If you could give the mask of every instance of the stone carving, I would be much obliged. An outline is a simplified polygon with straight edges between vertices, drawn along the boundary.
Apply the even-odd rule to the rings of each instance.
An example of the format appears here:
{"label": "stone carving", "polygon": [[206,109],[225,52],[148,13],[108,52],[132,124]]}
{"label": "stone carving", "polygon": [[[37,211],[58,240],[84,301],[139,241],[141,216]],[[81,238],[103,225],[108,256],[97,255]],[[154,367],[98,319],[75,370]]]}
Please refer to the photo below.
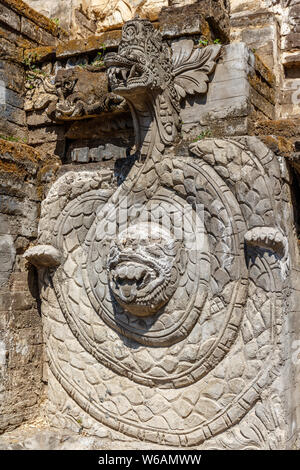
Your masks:
{"label": "stone carving", "polygon": [[142,317],[152,315],[165,305],[174,293],[177,287],[179,274],[177,266],[179,261],[177,257],[176,240],[162,230],[159,225],[132,225],[128,230],[122,232],[112,244],[109,255],[108,264],[110,286],[114,296],[122,306],[134,315]]}
{"label": "stone carving", "polygon": [[169,4],[167,0],[103,0],[91,0],[89,6],[89,10],[97,19],[97,26],[98,24],[97,32],[100,32],[104,30],[115,29],[122,26],[127,21],[132,19],[135,15],[140,14],[142,17],[147,18],[153,21],[157,19],[162,7],[167,6]]}
{"label": "stone carving", "polygon": [[61,255],[57,249],[50,245],[40,245],[37,247],[31,248],[26,251],[26,257],[27,261],[34,265],[38,268],[45,267],[52,267],[59,266],[61,261]]}
{"label": "stone carving", "polygon": [[[174,44],[172,56],[166,44],[163,44],[160,32],[154,30],[150,22],[143,20],[134,20],[126,23],[123,32],[118,54],[113,53],[105,55],[105,62],[108,67],[108,75],[112,91],[126,98],[132,113],[134,121],[137,149],[141,150],[145,156],[157,138],[158,151],[162,151],[160,145],[170,145],[175,141],[179,126],[180,99],[184,98],[186,94],[203,93],[207,91],[208,74],[212,73],[216,64],[215,60],[220,51],[220,46],[209,46],[204,49],[193,49],[193,40],[180,41]],[[158,128],[150,131],[150,125],[155,116]],[[147,147],[145,135],[148,131],[152,142]]]}
{"label": "stone carving", "polygon": [[101,72],[97,67],[88,66],[88,70],[77,67],[69,69],[60,69],[55,78],[55,92],[58,99],[53,102],[48,108],[47,113],[50,118],[56,120],[72,120],[98,116],[104,113],[109,113],[124,112],[128,111],[125,100],[108,91],[107,78],[105,72]]}
{"label": "stone carving", "polygon": [[27,79],[25,85],[26,90],[27,90],[26,94],[24,107],[25,111],[31,111],[35,110],[37,111],[45,109],[54,101],[52,100],[57,100],[56,89],[52,82],[51,78],[41,71],[36,72],[34,71],[29,71],[27,75]]}
{"label": "stone carving", "polygon": [[47,75],[44,71],[29,71],[27,75],[26,88],[25,111],[32,111],[46,110],[48,116],[51,120],[58,121],[83,119],[95,117],[100,117],[104,114],[111,117],[117,123],[120,116],[120,121],[129,111],[125,99],[115,94],[108,91],[108,85],[106,73],[102,71],[96,66],[87,66],[86,69],[79,67],[75,67],[67,69],[59,69],[56,76]]}
{"label": "stone carving", "polygon": [[[288,244],[286,236],[279,162],[274,154],[255,137],[200,140],[190,145],[189,154],[181,155],[179,150],[180,102],[189,94],[206,93],[209,74],[213,71],[221,47],[213,46],[200,50],[194,48],[191,40],[177,41],[170,50],[149,21],[136,19],[124,25],[122,41],[118,53],[105,56],[112,91],[126,98],[133,116],[136,135],[135,162],[124,182],[117,187],[109,170],[69,173],[55,182],[43,204],[39,232],[39,244],[55,247],[55,256],[50,255],[49,248],[34,247],[25,255],[37,265],[45,266],[45,252],[49,257],[49,267],[39,269],[45,337],[49,362],[49,411],[53,425],[70,428],[79,415],[83,428],[97,436],[100,421],[112,438],[119,432],[139,440],[174,446],[194,446],[224,448],[279,448],[285,427],[280,418],[280,404],[272,401],[272,385],[283,362],[280,346],[282,291],[288,272]],[[273,422],[265,417],[270,407],[278,427],[275,440]],[[55,267],[53,258],[59,259],[60,265]]]}

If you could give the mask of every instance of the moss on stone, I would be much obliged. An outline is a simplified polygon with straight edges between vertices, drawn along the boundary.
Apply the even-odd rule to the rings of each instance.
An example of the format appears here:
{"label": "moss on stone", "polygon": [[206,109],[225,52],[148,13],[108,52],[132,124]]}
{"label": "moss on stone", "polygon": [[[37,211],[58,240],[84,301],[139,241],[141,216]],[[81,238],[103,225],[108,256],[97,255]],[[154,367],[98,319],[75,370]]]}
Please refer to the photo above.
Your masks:
{"label": "moss on stone", "polygon": [[53,21],[40,13],[36,11],[21,0],[2,0],[2,3],[6,5],[13,10],[22,16],[26,17],[32,21],[38,26],[49,32],[51,34],[56,37],[63,36],[68,36],[68,33],[61,28]]}

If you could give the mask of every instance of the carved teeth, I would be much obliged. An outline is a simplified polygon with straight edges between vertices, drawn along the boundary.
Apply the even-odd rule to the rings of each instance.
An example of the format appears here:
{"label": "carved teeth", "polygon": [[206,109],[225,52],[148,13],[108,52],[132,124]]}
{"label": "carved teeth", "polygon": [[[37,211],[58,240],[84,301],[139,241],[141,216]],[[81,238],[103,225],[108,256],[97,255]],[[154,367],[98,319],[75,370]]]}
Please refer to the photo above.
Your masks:
{"label": "carved teeth", "polygon": [[125,266],[121,266],[118,271],[118,277],[121,279],[125,279],[127,276],[127,267]]}
{"label": "carved teeth", "polygon": [[134,76],[136,69],[136,65],[133,65],[130,71],[130,73],[128,79],[132,78]]}

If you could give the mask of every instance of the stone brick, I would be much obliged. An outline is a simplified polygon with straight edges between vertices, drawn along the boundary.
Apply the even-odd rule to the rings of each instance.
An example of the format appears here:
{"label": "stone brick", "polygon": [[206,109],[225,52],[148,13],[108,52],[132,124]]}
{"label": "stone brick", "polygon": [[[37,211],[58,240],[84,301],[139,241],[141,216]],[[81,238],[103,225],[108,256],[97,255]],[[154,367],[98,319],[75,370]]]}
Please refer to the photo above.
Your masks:
{"label": "stone brick", "polygon": [[29,137],[29,145],[43,144],[47,142],[56,142],[59,140],[64,140],[64,130],[62,127],[53,125],[54,126],[47,126],[39,129],[31,130]]}
{"label": "stone brick", "polygon": [[241,96],[245,96],[249,95],[249,84],[247,78],[238,78],[240,79],[226,80],[223,82],[214,84],[214,83],[210,85],[211,100],[224,100],[230,98]]}
{"label": "stone brick", "polygon": [[5,92],[5,99],[6,103],[14,107],[15,107],[19,108],[23,110],[24,104],[24,98],[18,93],[17,93],[14,91],[7,88]]}
{"label": "stone brick", "polygon": [[7,88],[12,90],[20,95],[24,92],[24,78],[25,74],[24,70],[22,66],[14,63],[0,60],[0,80],[4,82]]}
{"label": "stone brick", "polygon": [[3,38],[0,38],[0,59],[3,59],[15,61],[20,63],[23,59],[23,53],[22,49],[9,41]]}
{"label": "stone brick", "polygon": [[250,92],[251,98],[251,102],[252,102],[254,106],[264,113],[268,118],[273,119],[275,118],[275,112],[274,105],[272,104],[268,101],[260,94],[255,90],[252,87]]}
{"label": "stone brick", "polygon": [[53,121],[46,115],[45,110],[41,110],[43,111],[36,111],[27,113],[26,119],[27,123],[28,126],[37,127],[39,127],[45,125],[53,124]]}
{"label": "stone brick", "polygon": [[20,31],[21,23],[21,21],[20,16],[13,11],[2,4],[0,4],[0,21],[1,21],[17,31]]}
{"label": "stone brick", "polygon": [[33,299],[30,293],[24,292],[15,292],[13,296],[11,305],[12,309],[17,310],[28,310],[32,309],[35,305],[35,299]]}
{"label": "stone brick", "polygon": [[[10,277],[13,267],[15,260],[16,250],[15,250],[13,238],[9,234],[5,235],[0,235],[0,257],[1,261],[0,268],[0,288],[7,282]],[[1,201],[0,206],[1,208]]]}
{"label": "stone brick", "polygon": [[19,108],[14,107],[9,104],[0,104],[0,119],[3,119],[18,125],[19,126],[24,127],[26,124],[26,116],[25,111]]}
{"label": "stone brick", "polygon": [[21,33],[27,36],[38,44],[47,46],[56,45],[57,40],[56,39],[56,38],[35,24],[35,23],[24,17],[22,17],[21,20]]}
{"label": "stone brick", "polygon": [[12,330],[27,329],[35,328],[37,327],[41,327],[41,317],[37,311],[33,309],[34,310],[18,311],[14,310],[9,313],[7,320],[8,327]]}
{"label": "stone brick", "polygon": [[72,152],[71,157],[72,161],[82,163],[87,163],[89,160],[88,156],[89,150],[89,148],[88,147],[84,147],[82,148],[74,149]]}
{"label": "stone brick", "polygon": [[1,293],[0,291],[0,312],[6,312],[10,309],[12,301],[12,297],[10,293]]}
{"label": "stone brick", "polygon": [[296,32],[298,33],[292,33],[288,34],[284,40],[284,49],[287,50],[299,49],[300,47],[300,32]]}

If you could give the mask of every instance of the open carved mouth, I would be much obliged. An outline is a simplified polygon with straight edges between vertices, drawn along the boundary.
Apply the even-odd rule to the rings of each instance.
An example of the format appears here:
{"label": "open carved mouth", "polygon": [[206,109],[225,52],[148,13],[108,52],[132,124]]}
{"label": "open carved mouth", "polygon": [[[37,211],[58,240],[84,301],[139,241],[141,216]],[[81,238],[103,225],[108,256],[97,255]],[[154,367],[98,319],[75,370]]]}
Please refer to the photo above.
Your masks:
{"label": "open carved mouth", "polygon": [[169,300],[176,289],[178,278],[177,268],[174,264],[176,259],[177,247],[173,238],[167,232],[163,232],[159,226],[141,223],[131,227],[119,234],[118,238],[112,243],[107,263],[107,268],[110,287],[115,300],[126,310],[135,316],[144,317],[156,314]]}
{"label": "open carved mouth", "polygon": [[113,293],[118,301],[123,307],[134,315],[139,316],[147,316],[152,315],[167,301],[163,293],[164,289],[169,279],[168,270],[164,271],[157,261],[151,260],[147,257],[147,264],[136,255],[132,254],[129,258],[120,257],[124,259],[119,258],[117,263],[109,263],[108,267],[109,271],[110,285]]}
{"label": "open carved mouth", "polygon": [[105,59],[105,61],[107,68],[107,73],[109,81],[112,91],[120,91],[135,88],[139,86],[146,86],[148,82],[149,75],[146,67],[138,61],[129,60],[123,57],[116,54],[108,54]]}
{"label": "open carved mouth", "polygon": [[138,297],[140,292],[147,287],[149,283],[155,279],[157,275],[154,270],[137,263],[131,263],[122,263],[116,266],[111,272],[111,277],[113,281],[115,293],[124,301],[134,301]]}
{"label": "open carved mouth", "polygon": [[117,67],[110,67],[107,71],[110,85],[113,91],[118,90],[124,88],[131,88],[135,86],[139,86],[146,85],[147,81],[147,74],[143,71],[135,64],[131,68]]}

